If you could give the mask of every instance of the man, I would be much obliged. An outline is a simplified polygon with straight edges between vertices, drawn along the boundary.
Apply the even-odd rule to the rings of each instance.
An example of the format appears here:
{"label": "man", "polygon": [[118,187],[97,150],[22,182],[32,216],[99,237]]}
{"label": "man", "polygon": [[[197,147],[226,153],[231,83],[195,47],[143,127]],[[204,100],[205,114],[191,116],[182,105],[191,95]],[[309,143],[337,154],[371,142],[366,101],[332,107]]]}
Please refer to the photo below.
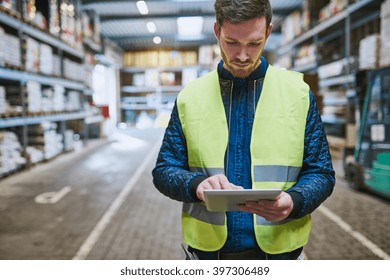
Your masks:
{"label": "man", "polygon": [[[299,73],[278,69],[269,65],[262,55],[265,44],[272,31],[272,11],[268,0],[215,0],[216,21],[214,31],[220,46],[222,57],[217,69],[189,84],[178,96],[153,173],[154,183],[158,190],[170,198],[183,202],[182,223],[184,241],[188,246],[188,250],[200,259],[298,259],[302,257],[303,246],[307,244],[311,228],[310,215],[332,192],[335,181],[329,150],[319,112],[312,93]],[[238,211],[222,213],[207,211],[204,202],[204,189],[242,189],[280,188],[282,192],[275,201],[263,200],[246,204]]]}

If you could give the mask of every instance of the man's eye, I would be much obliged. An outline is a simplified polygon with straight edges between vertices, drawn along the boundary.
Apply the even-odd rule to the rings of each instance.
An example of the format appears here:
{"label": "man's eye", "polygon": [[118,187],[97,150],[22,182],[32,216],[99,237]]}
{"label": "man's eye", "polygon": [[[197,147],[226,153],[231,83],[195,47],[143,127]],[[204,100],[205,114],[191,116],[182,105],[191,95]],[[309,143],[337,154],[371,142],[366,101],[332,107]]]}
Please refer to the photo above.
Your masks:
{"label": "man's eye", "polygon": [[235,42],[227,42],[228,45],[237,45],[239,43]]}

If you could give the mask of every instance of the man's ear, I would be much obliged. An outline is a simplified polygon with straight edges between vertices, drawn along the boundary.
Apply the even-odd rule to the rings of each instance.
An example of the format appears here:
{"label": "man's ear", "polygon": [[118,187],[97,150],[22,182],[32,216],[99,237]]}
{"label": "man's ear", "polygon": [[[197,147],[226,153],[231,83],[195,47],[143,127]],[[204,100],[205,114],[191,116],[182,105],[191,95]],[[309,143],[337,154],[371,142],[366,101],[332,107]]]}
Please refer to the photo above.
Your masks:
{"label": "man's ear", "polygon": [[268,38],[271,33],[273,26],[271,22],[266,32],[266,38]]}
{"label": "man's ear", "polygon": [[217,40],[219,41],[220,35],[220,28],[216,21],[214,23],[214,33]]}

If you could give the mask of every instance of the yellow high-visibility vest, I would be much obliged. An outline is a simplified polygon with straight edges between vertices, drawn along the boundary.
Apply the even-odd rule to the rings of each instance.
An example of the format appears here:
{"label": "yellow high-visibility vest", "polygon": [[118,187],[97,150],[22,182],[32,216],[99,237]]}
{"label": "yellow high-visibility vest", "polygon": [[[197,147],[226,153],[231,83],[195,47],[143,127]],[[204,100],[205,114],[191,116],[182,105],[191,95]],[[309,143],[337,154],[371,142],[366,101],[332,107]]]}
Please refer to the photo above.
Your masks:
{"label": "yellow high-visibility vest", "polygon": [[[309,87],[303,80],[302,74],[296,72],[279,69],[269,65],[264,80],[262,90],[255,114],[250,147],[252,189],[263,189],[276,188],[284,191],[296,184],[302,164],[304,149],[304,140],[306,121],[309,105]],[[187,144],[188,156],[188,163],[191,170],[203,172],[209,176],[217,174],[224,174],[225,167],[224,162],[229,137],[226,116],[220,89],[217,71],[213,71],[208,74],[194,81],[179,93],[177,100],[178,113]],[[182,219],[183,237],[185,243],[194,248],[204,251],[217,251],[225,244],[227,237],[226,217],[225,213],[207,211],[204,203],[183,203]],[[254,230],[257,243],[264,252],[274,254],[289,252],[305,245],[309,237],[311,226],[310,214],[300,219],[286,219],[280,222],[270,222],[257,215],[253,215],[254,223]]]}

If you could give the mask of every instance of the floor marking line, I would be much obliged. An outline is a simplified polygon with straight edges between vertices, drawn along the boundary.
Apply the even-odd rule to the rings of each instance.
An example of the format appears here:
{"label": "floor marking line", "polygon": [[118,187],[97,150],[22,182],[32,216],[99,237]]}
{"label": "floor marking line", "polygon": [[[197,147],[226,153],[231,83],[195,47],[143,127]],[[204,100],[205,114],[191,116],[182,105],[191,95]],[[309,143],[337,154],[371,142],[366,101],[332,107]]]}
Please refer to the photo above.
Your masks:
{"label": "floor marking line", "polygon": [[39,204],[55,204],[68,194],[71,190],[71,188],[70,186],[66,186],[57,192],[46,192],[39,195],[34,198],[35,202]]}
{"label": "floor marking line", "polygon": [[76,254],[73,258],[73,260],[81,260],[86,259],[92,249],[96,243],[99,239],[105,229],[109,224],[114,216],[117,212],[140,177],[145,169],[147,168],[149,163],[158,151],[161,146],[161,141],[157,141],[157,142],[151,151],[147,156],[123,189],[122,190],[115,199],[91,232],[87,238],[81,246]]}
{"label": "floor marking line", "polygon": [[334,213],[326,207],[322,205],[318,208],[320,212],[335,223],[342,229],[349,234],[358,241],[364,246],[368,249],[374,254],[382,259],[386,260],[390,260],[390,255],[388,254],[384,251],[377,245],[370,240],[365,236],[359,232],[354,230],[353,229],[353,228],[340,217]]}

